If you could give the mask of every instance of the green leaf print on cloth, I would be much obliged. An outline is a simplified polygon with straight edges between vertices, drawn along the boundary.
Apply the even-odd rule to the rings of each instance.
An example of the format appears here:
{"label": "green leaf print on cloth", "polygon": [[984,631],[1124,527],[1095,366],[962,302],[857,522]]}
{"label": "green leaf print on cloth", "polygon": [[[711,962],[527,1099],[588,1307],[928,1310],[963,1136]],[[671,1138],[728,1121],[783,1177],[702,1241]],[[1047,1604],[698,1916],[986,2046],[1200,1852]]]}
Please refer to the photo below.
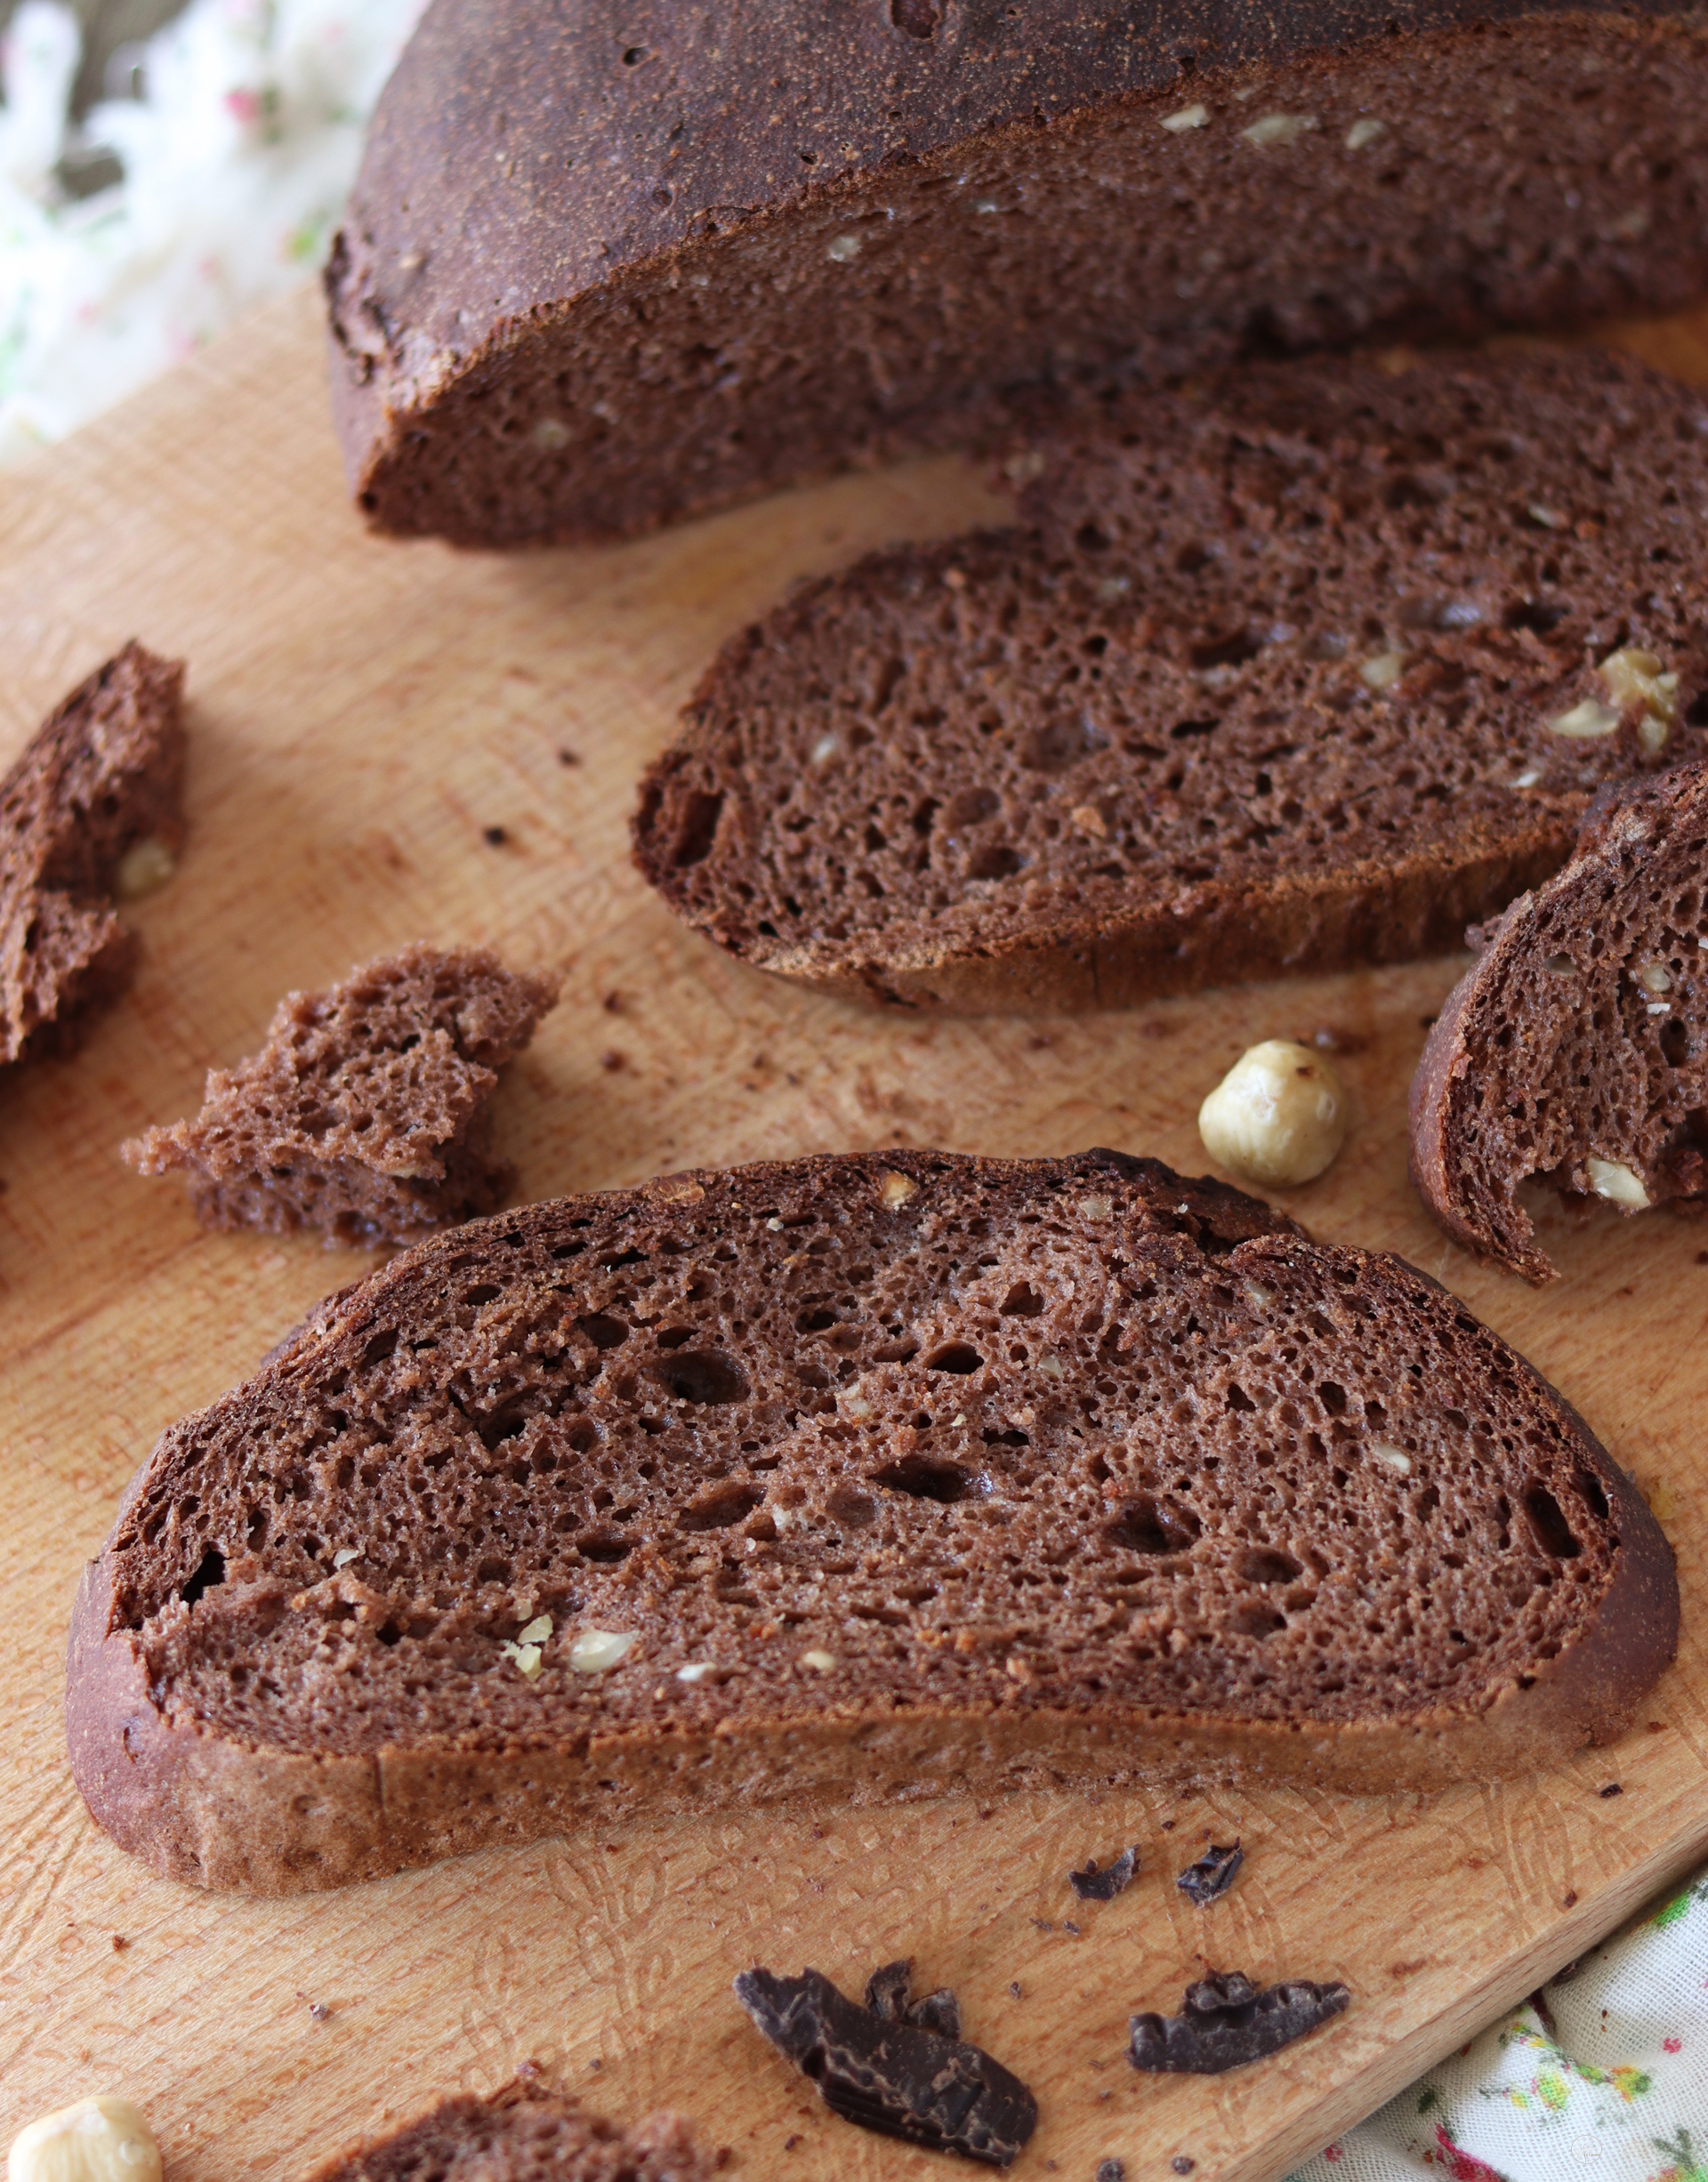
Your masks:
{"label": "green leaf print on cloth", "polygon": [[1328,2146],[1293,2177],[1291,2182],[1708,2182],[1708,1870],[1672,1892],[1366,2120]]}

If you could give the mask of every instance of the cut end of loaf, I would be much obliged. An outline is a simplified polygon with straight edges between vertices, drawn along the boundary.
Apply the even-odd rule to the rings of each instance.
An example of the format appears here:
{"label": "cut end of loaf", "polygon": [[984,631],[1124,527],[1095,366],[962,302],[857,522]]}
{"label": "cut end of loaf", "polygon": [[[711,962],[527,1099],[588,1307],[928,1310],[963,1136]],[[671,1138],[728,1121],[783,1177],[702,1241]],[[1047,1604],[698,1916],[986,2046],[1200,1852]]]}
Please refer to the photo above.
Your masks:
{"label": "cut end of loaf", "polygon": [[[644,43],[626,47],[585,1],[548,15],[441,0],[428,12],[381,103],[327,280],[333,394],[353,491],[376,526],[485,546],[627,534],[833,469],[920,446],[972,442],[1003,421],[1009,390],[1194,375],[1256,354],[1577,322],[1685,303],[1708,280],[1708,165],[1699,120],[1708,99],[1708,54],[1694,17],[1659,6],[1625,13],[1533,4],[1491,23],[1460,0],[1422,0],[1401,29],[1308,10],[1226,12],[1206,48],[1198,15],[1180,9],[1144,36],[1118,6],[939,7],[922,37],[879,4],[827,19],[803,0],[761,10],[732,42],[719,10],[688,4],[652,16]],[[1572,189],[1559,189],[1562,116],[1569,116]]]}
{"label": "cut end of loaf", "polygon": [[123,1156],[142,1174],[187,1173],[198,1218],[210,1228],[321,1229],[330,1243],[407,1244],[436,1228],[492,1210],[511,1183],[512,1170],[487,1154],[486,1107],[503,1066],[527,1044],[558,994],[555,979],[510,972],[487,949],[445,950],[417,945],[365,963],[326,993],[293,993],[278,1004],[262,1052],[209,1075],[205,1101],[196,1119],[154,1130],[122,1147]]}
{"label": "cut end of loaf", "polygon": [[645,1189],[526,1207],[421,1247],[341,1296],[253,1381],[167,1433],[135,1485],[80,1600],[67,1698],[74,1771],[93,1813],[125,1846],[184,1877],[276,1892],[340,1882],[495,1841],[734,1798],[913,1795],[1245,1769],[1385,1791],[1526,1767],[1617,1732],[1674,1646],[1678,1599],[1666,1544],[1628,1483],[1566,1405],[1454,1300],[1392,1258],[1311,1244],[1288,1220],[1236,1191],[1113,1153],[1024,1163],[900,1151],[681,1176]]}

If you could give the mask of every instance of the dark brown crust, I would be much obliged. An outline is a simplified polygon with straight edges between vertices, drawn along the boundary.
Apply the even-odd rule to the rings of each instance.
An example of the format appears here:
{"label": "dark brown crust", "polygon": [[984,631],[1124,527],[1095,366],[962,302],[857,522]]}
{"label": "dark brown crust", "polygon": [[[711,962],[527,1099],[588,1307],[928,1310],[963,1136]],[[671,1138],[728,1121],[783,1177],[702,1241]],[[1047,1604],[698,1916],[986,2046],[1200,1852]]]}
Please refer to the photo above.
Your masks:
{"label": "dark brown crust", "polygon": [[[1645,781],[1608,785],[1590,807],[1566,867],[1471,937],[1479,958],[1454,987],[1430,1031],[1409,1090],[1409,1169],[1414,1185],[1445,1232],[1479,1256],[1542,1285],[1558,1276],[1515,1192],[1530,1172],[1544,1175],[1564,1194],[1583,1195],[1590,1152],[1634,1165],[1653,1203],[1699,1198],[1703,1185],[1701,1151],[1691,1137],[1691,1113],[1699,1104],[1701,1005],[1696,995],[1700,941],[1670,930],[1676,904],[1668,902],[1661,932],[1650,930],[1649,897],[1669,890],[1699,906],[1705,876],[1700,848],[1708,819],[1708,766],[1698,761]],[[1642,1029],[1633,1036],[1631,995],[1619,991],[1631,960],[1680,947],[1680,975],[1670,996],[1679,1043],[1661,1063],[1645,990],[1633,995]],[[1646,1142],[1591,1137],[1590,1124],[1568,1118],[1606,1085],[1624,1092],[1621,1106],[1641,1112]],[[1564,1027],[1591,1019],[1598,1025],[1592,1083],[1575,1061],[1567,1082],[1559,1044]],[[1519,1098],[1553,1122],[1552,1157],[1511,1136]],[[1550,977],[1543,958],[1577,961],[1575,974]],[[1587,994],[1583,976],[1600,981]]]}
{"label": "dark brown crust", "polygon": [[[1196,370],[1279,340],[1292,348],[1409,329],[1440,334],[1680,302],[1708,270],[1698,19],[1669,7],[1536,6],[1532,0],[1413,0],[1373,20],[1354,0],[1285,0],[1270,9],[1164,0],[1136,12],[1107,0],[1061,0],[1017,14],[1001,0],[849,0],[710,7],[642,0],[619,16],[600,0],[543,12],[523,0],[434,0],[383,97],[327,278],[333,398],[352,487],[383,528],[439,530],[472,544],[629,531],[845,462],[972,434],[1000,408],[1003,389],[1056,373]],[[1238,256],[1180,286],[1145,254],[1170,221],[1129,217],[1085,264],[1068,226],[1097,214],[1098,183],[1070,184],[1028,262],[1037,293],[1007,316],[981,301],[982,247],[937,216],[964,179],[1039,187],[1109,166],[1109,143],[1139,134],[1162,148],[1134,189],[1162,203],[1182,170],[1213,232],[1242,237]],[[1322,112],[1318,149],[1296,162],[1236,141],[1253,89],[1281,110]],[[1352,117],[1377,111],[1399,135],[1381,189],[1331,165]],[[522,460],[529,416],[507,415],[511,392],[562,385],[576,438]],[[871,277],[824,264],[826,238],[869,221],[905,240]],[[1591,45],[1600,58],[1596,102],[1574,106],[1574,195],[1559,193],[1556,118]],[[1158,133],[1162,117],[1204,100],[1229,118],[1226,144]],[[741,344],[756,301],[769,318],[762,357]],[[1203,238],[1188,206],[1177,241],[1196,266]],[[1499,199],[1504,216],[1493,241],[1483,208]],[[917,314],[913,340],[888,340]]]}
{"label": "dark brown crust", "polygon": [[75,1045],[79,1018],[107,1003],[125,985],[133,960],[134,940],[113,910],[111,893],[117,866],[130,846],[150,836],[174,852],[184,838],[180,799],[186,745],[181,718],[184,664],[157,657],[133,640],[62,701],[0,782],[0,1063]]}
{"label": "dark brown crust", "polygon": [[[67,1727],[73,1771],[91,1811],[117,1843],[166,1876],[201,1885],[282,1895],[363,1880],[481,1847],[622,1821],[626,1816],[779,1797],[873,1802],[955,1791],[1250,1773],[1317,1780],[1373,1794],[1528,1770],[1619,1734],[1677,1647],[1678,1599],[1670,1548],[1630,1482],[1561,1398],[1433,1284],[1396,1259],[1319,1247],[1240,1194],[1107,1155],[1058,1164],[1063,1176],[1104,1172],[1187,1209],[1191,1232],[1215,1231],[1219,1277],[1283,1285],[1296,1277],[1375,1284],[1385,1312],[1435,1314],[1497,1355],[1567,1461],[1597,1480],[1609,1509],[1592,1550],[1609,1570],[1554,1656],[1532,1658],[1524,1671],[1398,1717],[1253,1719],[1100,1699],[1067,1708],[971,1693],[898,1711],[882,1687],[776,1719],[725,1699],[702,1719],[584,1728],[563,1740],[449,1736],[317,1753],[225,1734],[151,1683],[144,1640],[114,1608],[116,1576],[135,1590],[135,1557],[110,1546],[85,1571],[73,1615],[68,1662]],[[645,1191],[533,1206],[423,1246],[361,1284],[244,1389],[170,1434],[125,1496],[115,1539],[178,1445],[198,1446],[306,1380],[351,1368],[382,1325],[394,1324],[413,1284],[439,1283],[438,1266],[536,1230],[544,1243],[589,1216],[680,1220],[685,1192],[818,1187],[834,1174],[872,1190],[892,1166],[869,1158],[680,1177]],[[941,1155],[890,1155],[908,1172],[947,1172]],[[1033,1172],[1023,1164],[966,1162],[991,1180]]]}

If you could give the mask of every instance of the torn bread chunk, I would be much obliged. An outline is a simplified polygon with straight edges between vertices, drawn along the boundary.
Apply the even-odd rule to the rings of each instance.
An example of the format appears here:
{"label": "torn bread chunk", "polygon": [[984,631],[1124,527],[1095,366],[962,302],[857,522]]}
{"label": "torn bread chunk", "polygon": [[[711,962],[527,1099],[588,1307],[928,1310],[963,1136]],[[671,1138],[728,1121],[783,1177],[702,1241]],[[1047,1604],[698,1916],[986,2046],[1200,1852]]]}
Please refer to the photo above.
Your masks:
{"label": "torn bread chunk", "polygon": [[351,2148],[315,2170],[310,2182],[710,2182],[722,2162],[696,2142],[687,2123],[671,2114],[657,2114],[629,2131],[582,2110],[577,2101],[520,2080],[489,2097],[463,2094],[449,2097],[406,2126]]}
{"label": "torn bread chunk", "polygon": [[362,965],[326,993],[290,993],[276,1010],[263,1050],[231,1069],[210,1071],[204,1106],[196,1119],[151,1130],[120,1147],[125,1162],[148,1176],[185,1172],[202,1224],[214,1228],[324,1229],[329,1244],[407,1244],[435,1229],[494,1209],[510,1184],[512,1170],[488,1155],[485,1110],[502,1067],[524,1047],[557,996],[553,979],[509,971],[490,951],[415,946]]}
{"label": "torn bread chunk", "polygon": [[133,640],[71,693],[44,724],[0,783],[0,1064],[75,1044],[79,1019],[109,1001],[126,981],[133,959],[134,941],[115,911],[114,899],[140,895],[169,875],[184,833],[181,805],[185,744],[181,716],[184,664],[160,658]]}
{"label": "torn bread chunk", "polygon": [[1414,1183],[1446,1231],[1482,1256],[1540,1284],[1556,1276],[1518,1192],[1534,1177],[1565,1196],[1597,1199],[1625,1214],[1708,1198],[1708,764],[1699,763],[1606,791],[1591,808],[1566,868],[1470,938],[1481,951],[1434,1023],[1410,1090],[1410,1163]]}

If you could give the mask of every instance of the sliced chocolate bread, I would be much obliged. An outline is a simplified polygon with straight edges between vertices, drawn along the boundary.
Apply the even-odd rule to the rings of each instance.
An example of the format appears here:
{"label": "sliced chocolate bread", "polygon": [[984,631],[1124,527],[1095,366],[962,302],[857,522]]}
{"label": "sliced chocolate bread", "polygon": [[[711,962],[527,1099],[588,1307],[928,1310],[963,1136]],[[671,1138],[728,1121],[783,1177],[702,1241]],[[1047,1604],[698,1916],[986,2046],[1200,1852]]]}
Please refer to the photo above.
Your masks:
{"label": "sliced chocolate bread", "polygon": [[125,1142],[120,1155],[143,1174],[188,1173],[197,1217],[211,1228],[324,1229],[329,1244],[405,1243],[497,1206],[513,1179],[512,1168],[488,1155],[486,1107],[503,1066],[525,1046],[558,995],[555,980],[508,971],[491,951],[414,946],[360,966],[326,993],[291,992],[276,1010],[263,1050],[230,1070],[212,1069],[199,1115]]}
{"label": "sliced chocolate bread", "polygon": [[451,2097],[400,2130],[353,2149],[317,2170],[310,2182],[710,2182],[721,2162],[697,2146],[688,2126],[671,2114],[656,2114],[630,2132],[581,2110],[574,2101],[520,2081],[487,2098],[464,2095]]}
{"label": "sliced chocolate bread", "polygon": [[534,1204],[422,1245],[332,1300],[246,1385],[168,1430],[133,1484],[75,1606],[66,1706],[72,1765],[91,1811],[120,1844],[177,1879],[276,1894],[371,1877],[462,1850],[709,1804],[791,1796],[878,1803],[936,1792],[1265,1770],[1382,1792],[1532,1766],[1618,1734],[1674,1650],[1678,1606],[1671,1552],[1638,1494],[1563,1400],[1451,1297],[1393,1257],[1311,1243],[1288,1220],[1235,1190],[1109,1152],[1025,1163],[901,1151],[679,1176],[640,1189]]}
{"label": "sliced chocolate bread", "polygon": [[1550,882],[1515,902],[1494,924],[1469,935],[1480,954],[1433,1026],[1410,1091],[1412,1180],[1438,1220],[1459,1242],[1540,1284],[1556,1276],[1517,1192],[1533,1176],[1567,1196],[1598,1197],[1626,1214],[1708,1194],[1708,766],[1693,764],[1641,783],[1609,787],[1591,807],[1570,862]]}
{"label": "sliced chocolate bread", "polygon": [[134,941],[114,911],[113,895],[128,891],[126,858],[149,843],[156,871],[167,870],[183,836],[181,798],[185,745],[181,718],[183,664],[159,658],[133,640],[73,691],[46,721],[0,783],[0,1064],[75,1043],[77,1019],[105,1003],[122,987],[133,963]]}
{"label": "sliced chocolate bread", "polygon": [[1013,385],[1204,369],[1250,353],[1420,333],[1433,337],[1684,302],[1708,280],[1708,41],[1695,11],[1654,0],[1616,9],[1592,0],[1416,0],[1383,14],[1339,0],[1215,9],[1170,0],[1140,12],[1118,0],[861,0],[861,4],[633,0],[617,17],[602,0],[433,0],[378,108],[348,215],[327,268],[334,396],[352,490],[381,527],[487,544],[630,531],[849,462],[976,433]]}
{"label": "sliced chocolate bread", "polygon": [[[880,553],[805,588],[725,648],[686,712],[683,733],[646,776],[635,825],[637,862],[679,915],[745,962],[840,992],[906,1006],[962,1009],[1108,1007],[1211,984],[1406,958],[1458,947],[1464,927],[1563,864],[1589,798],[1603,782],[1702,753],[1708,710],[1708,403],[1631,362],[1591,352],[1426,360],[1393,374],[1355,360],[1258,367],[1195,392],[1082,407],[1019,461],[1029,483],[1022,527]],[[1626,705],[1610,688],[1611,658],[1656,660],[1653,705]]]}

